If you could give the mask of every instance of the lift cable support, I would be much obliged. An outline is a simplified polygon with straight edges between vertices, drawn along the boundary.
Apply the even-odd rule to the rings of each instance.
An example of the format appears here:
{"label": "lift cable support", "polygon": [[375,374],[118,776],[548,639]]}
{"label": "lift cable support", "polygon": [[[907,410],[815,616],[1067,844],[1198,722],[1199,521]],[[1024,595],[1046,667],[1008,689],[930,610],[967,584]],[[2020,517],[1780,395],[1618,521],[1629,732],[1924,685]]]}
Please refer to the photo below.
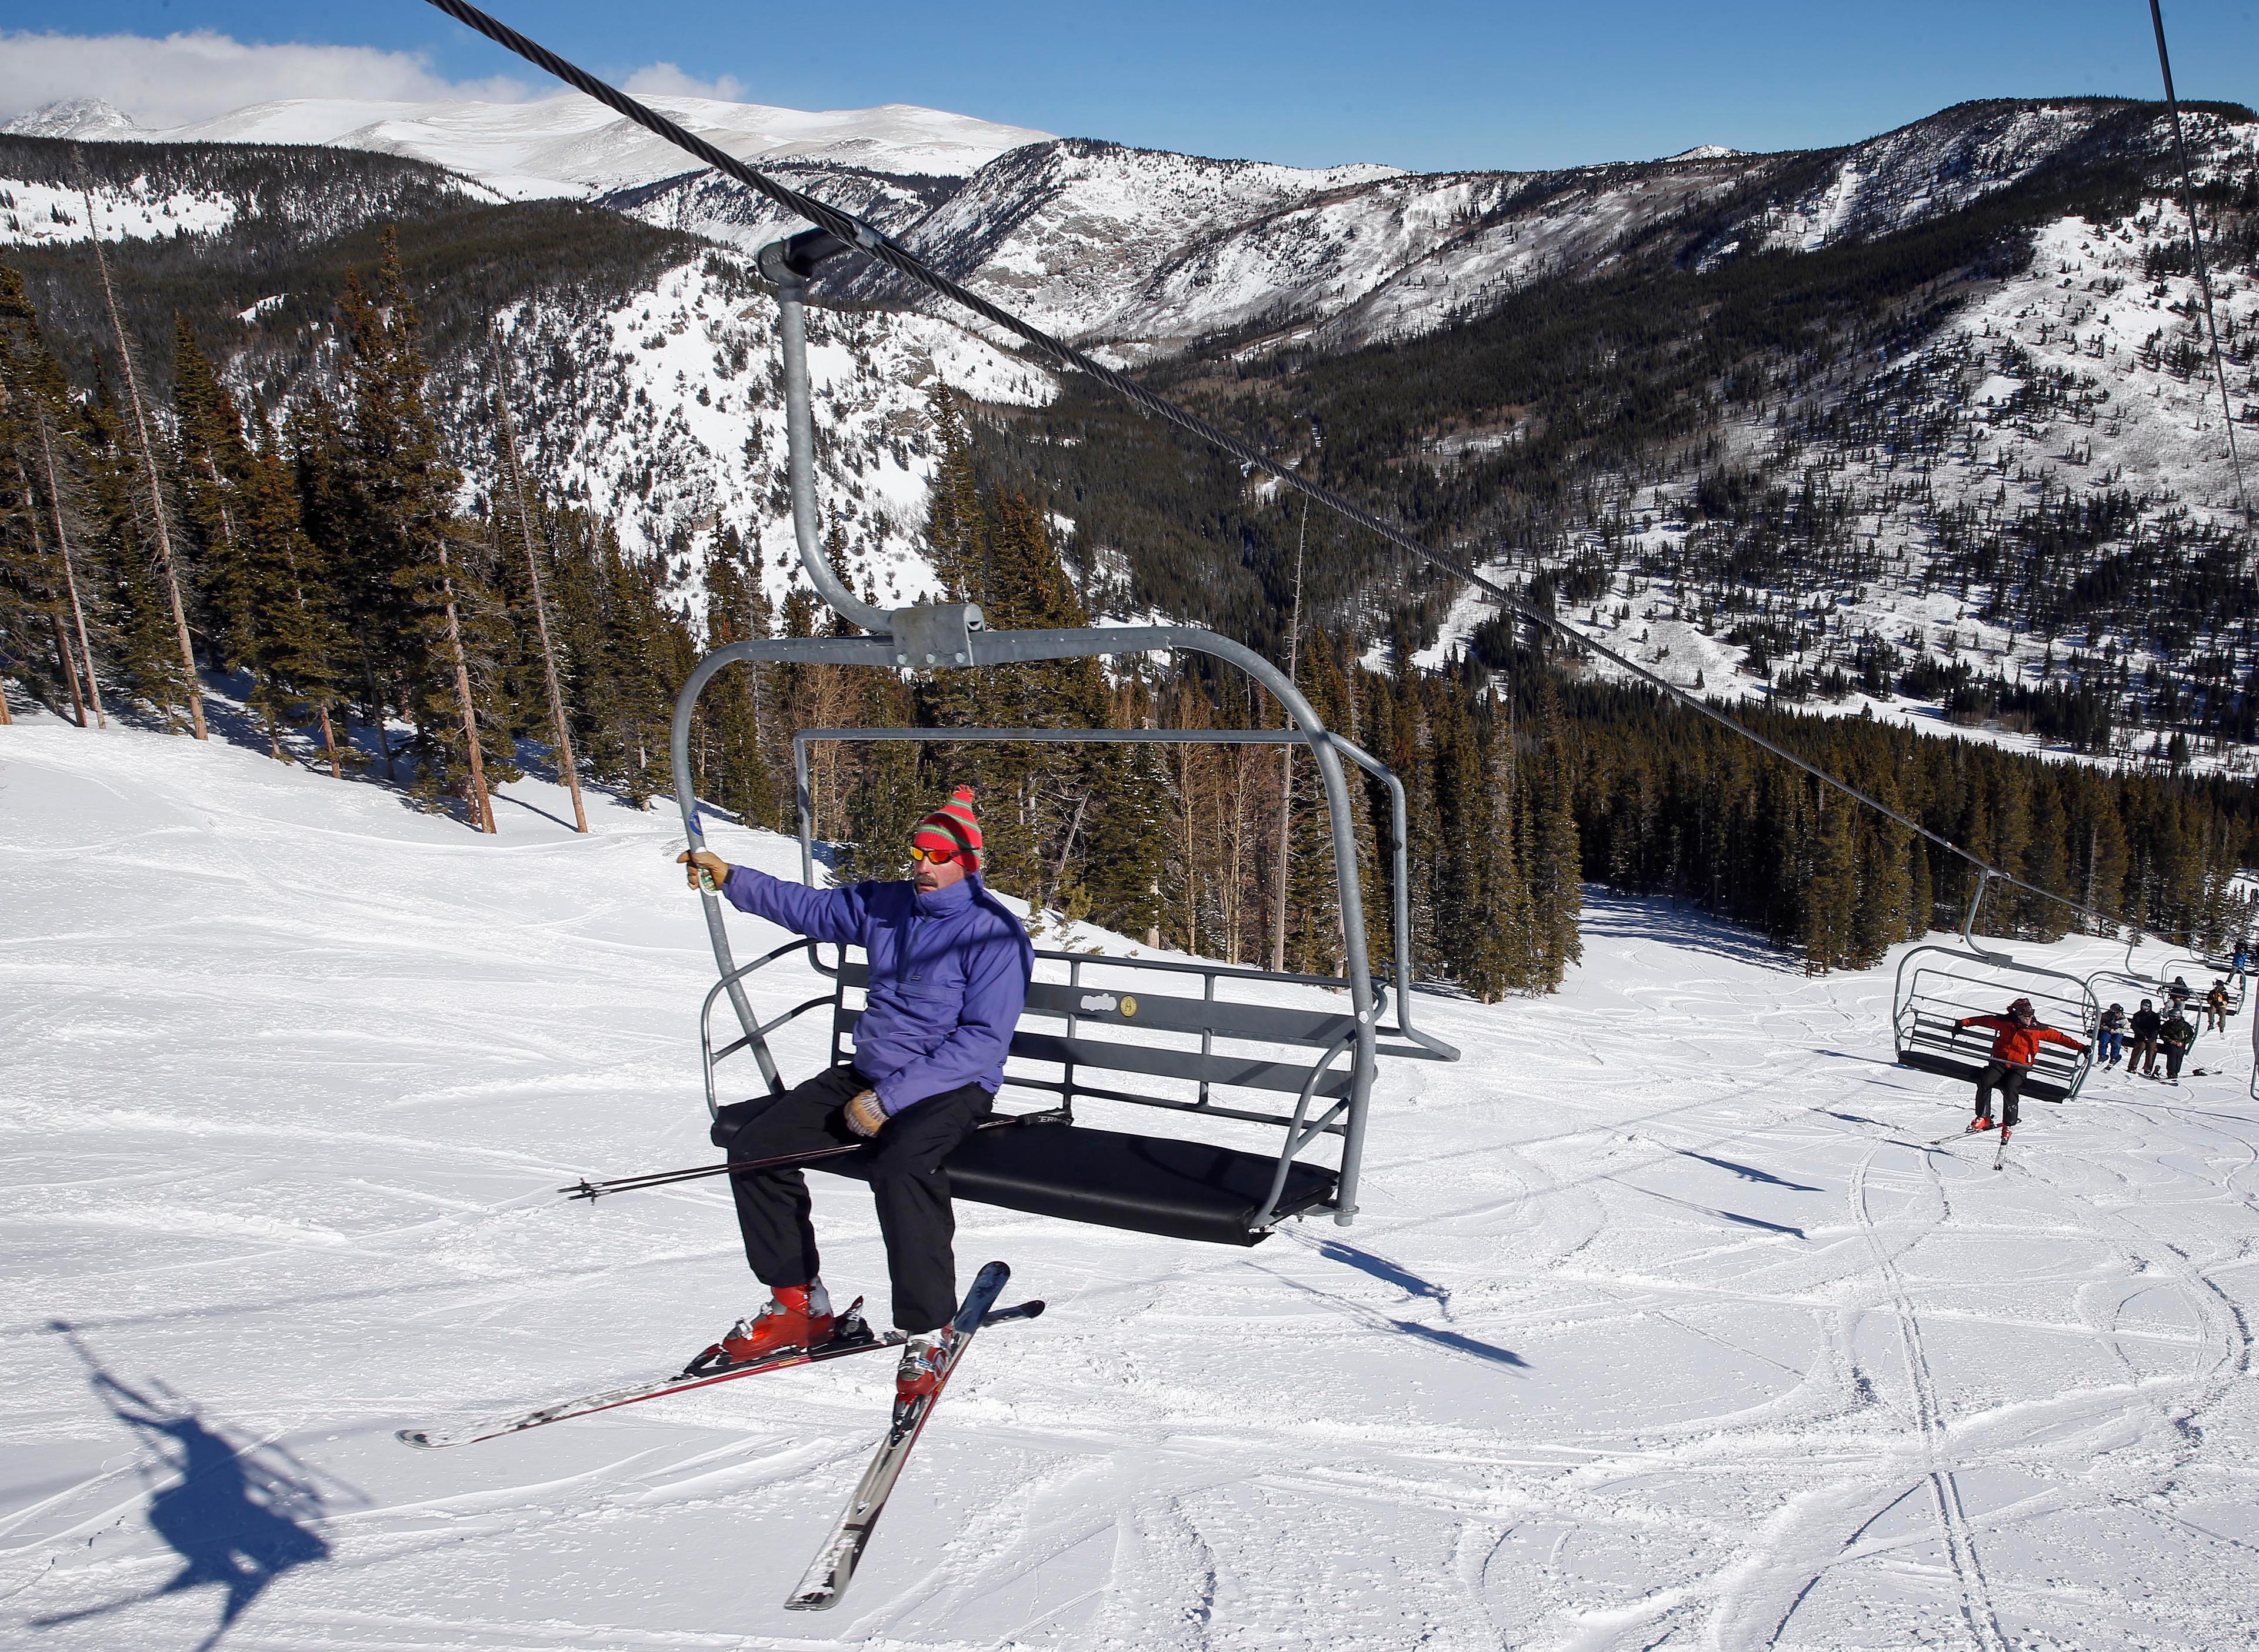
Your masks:
{"label": "lift cable support", "polygon": [[2253,509],[2244,480],[2207,266],[2198,217],[2191,169],[2181,113],[2175,90],[2159,0],[2149,0],[2165,95],[2170,116],[2195,272],[2204,303],[2212,357],[2227,431],[2228,452],[2235,481],[2238,507],[2249,521]]}

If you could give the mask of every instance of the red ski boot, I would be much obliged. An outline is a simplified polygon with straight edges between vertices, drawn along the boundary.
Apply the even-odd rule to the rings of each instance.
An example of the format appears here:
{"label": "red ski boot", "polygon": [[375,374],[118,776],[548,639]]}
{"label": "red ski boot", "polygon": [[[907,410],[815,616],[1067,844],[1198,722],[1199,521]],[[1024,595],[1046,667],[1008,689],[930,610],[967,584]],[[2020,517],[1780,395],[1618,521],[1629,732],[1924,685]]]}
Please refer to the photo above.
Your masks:
{"label": "red ski boot", "polygon": [[1999,1141],[2004,1146],[2012,1137],[2012,1127],[2003,1125],[2000,1129]]}
{"label": "red ski boot", "polygon": [[1969,1127],[1969,1133],[1979,1133],[1989,1130],[1993,1128],[1993,1120],[1988,1115],[1979,1115]]}
{"label": "red ski boot", "polygon": [[828,1294],[819,1279],[803,1287],[774,1287],[771,1300],[754,1315],[740,1320],[709,1353],[718,1353],[720,1363],[730,1365],[752,1364],[821,1347],[833,1338],[836,1321]]}
{"label": "red ski boot", "polygon": [[899,1408],[931,1397],[940,1386],[951,1335],[947,1327],[939,1330],[914,1335],[906,1342],[897,1373],[896,1405]]}

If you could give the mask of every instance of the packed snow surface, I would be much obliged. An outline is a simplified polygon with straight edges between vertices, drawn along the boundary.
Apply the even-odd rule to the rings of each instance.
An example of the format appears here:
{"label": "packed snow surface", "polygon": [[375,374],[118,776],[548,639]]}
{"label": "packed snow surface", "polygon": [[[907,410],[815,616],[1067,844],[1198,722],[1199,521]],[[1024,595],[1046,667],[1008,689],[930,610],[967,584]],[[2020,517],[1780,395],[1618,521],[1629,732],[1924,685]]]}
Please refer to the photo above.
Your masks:
{"label": "packed snow surface", "polygon": [[[2070,1106],[2034,1105],[1999,1174],[1989,1142],[1935,1144],[1966,1117],[1965,1089],[1890,1065],[1887,971],[1821,978],[1667,903],[1593,899],[1583,963],[1557,999],[1491,1006],[1423,997],[1420,1012],[1466,1059],[1389,1066],[1379,1083],[1359,1222],[1302,1224],[1251,1250],[1212,1249],[961,1207],[960,1270],[1001,1257],[1051,1314],[975,1344],[837,1613],[789,1618],[779,1609],[882,1430],[889,1374],[881,1358],[775,1375],[455,1451],[412,1452],[392,1432],[666,1372],[756,1302],[723,1193],[710,1183],[571,1205],[550,1192],[577,1177],[707,1160],[694,1015],[712,970],[668,819],[596,801],[592,837],[564,831],[553,787],[510,787],[497,841],[241,748],[27,720],[0,733],[0,905],[8,1310],[0,1325],[0,1636],[39,1648],[2188,1648],[2248,1645],[2259,1570],[2259,1429],[2249,1376],[2259,1133],[2241,1048],[2206,1049],[2180,1088],[2108,1076]],[[867,1193],[814,1178],[833,1292],[884,1291]],[[723,853],[785,872],[784,841],[716,827]],[[811,989],[796,964],[754,980],[771,1013]],[[2028,951],[2089,970],[2120,956],[2093,942]],[[820,1034],[804,1022],[778,1041],[795,1072],[816,1061]],[[777,936],[738,920],[741,958]]]}

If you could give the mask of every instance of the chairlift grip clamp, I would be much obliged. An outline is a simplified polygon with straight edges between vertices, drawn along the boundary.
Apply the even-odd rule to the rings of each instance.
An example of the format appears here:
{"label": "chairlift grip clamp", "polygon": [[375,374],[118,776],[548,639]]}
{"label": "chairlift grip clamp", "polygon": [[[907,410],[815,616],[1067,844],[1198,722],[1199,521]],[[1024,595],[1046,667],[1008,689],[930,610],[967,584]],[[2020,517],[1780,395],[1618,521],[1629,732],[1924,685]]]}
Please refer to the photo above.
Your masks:
{"label": "chairlift grip clamp", "polygon": [[985,630],[985,616],[977,603],[918,605],[892,611],[887,621],[896,667],[916,669],[946,666],[970,666],[973,662],[973,632]]}

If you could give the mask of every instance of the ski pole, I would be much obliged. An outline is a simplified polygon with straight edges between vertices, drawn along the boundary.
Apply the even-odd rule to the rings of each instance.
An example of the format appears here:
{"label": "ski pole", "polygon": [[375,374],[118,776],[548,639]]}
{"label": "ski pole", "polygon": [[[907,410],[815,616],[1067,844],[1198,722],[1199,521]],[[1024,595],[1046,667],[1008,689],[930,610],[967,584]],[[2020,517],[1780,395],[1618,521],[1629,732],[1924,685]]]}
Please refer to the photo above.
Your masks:
{"label": "ski pole", "polygon": [[[862,1151],[868,1143],[858,1143],[831,1148],[748,1160],[735,1160],[592,1182],[585,1178],[574,1185],[556,1189],[571,1199],[594,1200],[607,1193],[639,1190],[729,1173],[795,1167],[830,1160]],[[1044,1114],[1020,1114],[987,1119],[974,1128],[978,1131],[1016,1124]]]}

